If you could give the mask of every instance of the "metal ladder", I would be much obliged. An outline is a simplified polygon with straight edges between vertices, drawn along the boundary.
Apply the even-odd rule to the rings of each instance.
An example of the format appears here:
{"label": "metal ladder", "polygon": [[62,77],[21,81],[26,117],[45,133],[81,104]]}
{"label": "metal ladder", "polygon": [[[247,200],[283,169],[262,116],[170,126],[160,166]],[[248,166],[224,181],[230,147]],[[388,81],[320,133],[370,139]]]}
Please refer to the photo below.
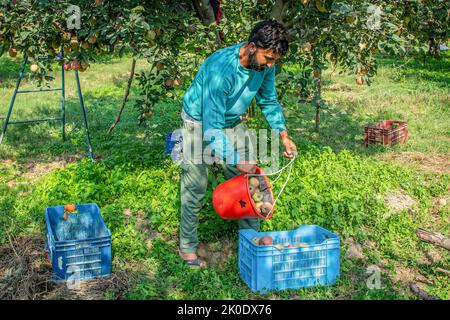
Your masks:
{"label": "metal ladder", "polygon": [[[62,84],[61,88],[42,88],[35,90],[19,90],[20,83],[21,83],[28,60],[27,52],[25,52],[23,65],[20,72],[10,104],[5,120],[5,122],[0,137],[0,144],[2,144],[9,124],[23,124],[50,121],[62,121],[62,138],[65,142],[65,75],[64,64],[61,65],[62,75]],[[51,91],[62,91],[62,108],[61,117],[47,118],[42,119],[20,120],[10,121],[10,118],[17,94],[21,93],[44,92],[48,92]],[[79,99],[81,108],[84,127],[90,158],[93,163],[94,160],[86,116],[86,112],[79,79],[78,71],[75,71],[75,75]],[[55,60],[62,60],[64,56],[64,52],[62,51],[56,56]],[[42,57],[37,57],[36,60],[43,59],[51,59],[47,56]]]}

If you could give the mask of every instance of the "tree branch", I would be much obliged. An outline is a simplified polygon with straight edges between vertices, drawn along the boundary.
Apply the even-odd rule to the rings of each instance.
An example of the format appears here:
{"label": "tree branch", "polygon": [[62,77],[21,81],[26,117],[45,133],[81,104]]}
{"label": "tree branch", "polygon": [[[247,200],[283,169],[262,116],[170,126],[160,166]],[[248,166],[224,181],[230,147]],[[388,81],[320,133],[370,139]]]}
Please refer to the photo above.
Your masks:
{"label": "tree branch", "polygon": [[122,114],[129,96],[131,86],[134,78],[135,72],[136,63],[136,59],[133,58],[130,76],[128,80],[128,84],[126,90],[122,103],[121,107],[116,117],[114,122],[111,126],[108,131],[108,134],[110,134],[120,120]]}
{"label": "tree branch", "polygon": [[450,250],[450,238],[448,238],[440,233],[434,232],[419,228],[419,229],[416,230],[416,233],[420,240],[429,243],[442,247],[448,250]]}

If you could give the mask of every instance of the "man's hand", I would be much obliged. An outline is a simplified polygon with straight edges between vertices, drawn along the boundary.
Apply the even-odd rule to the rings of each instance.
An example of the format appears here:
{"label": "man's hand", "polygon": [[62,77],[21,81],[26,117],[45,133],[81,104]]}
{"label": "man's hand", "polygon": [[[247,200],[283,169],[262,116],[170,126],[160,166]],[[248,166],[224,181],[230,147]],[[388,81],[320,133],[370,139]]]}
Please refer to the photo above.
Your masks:
{"label": "man's hand", "polygon": [[284,147],[284,150],[283,155],[288,158],[292,158],[298,154],[297,148],[295,144],[288,136],[287,131],[282,131],[280,134],[280,138],[282,143]]}
{"label": "man's hand", "polygon": [[243,161],[236,164],[236,167],[240,172],[245,173],[251,173],[251,174],[256,172],[256,162],[254,161]]}

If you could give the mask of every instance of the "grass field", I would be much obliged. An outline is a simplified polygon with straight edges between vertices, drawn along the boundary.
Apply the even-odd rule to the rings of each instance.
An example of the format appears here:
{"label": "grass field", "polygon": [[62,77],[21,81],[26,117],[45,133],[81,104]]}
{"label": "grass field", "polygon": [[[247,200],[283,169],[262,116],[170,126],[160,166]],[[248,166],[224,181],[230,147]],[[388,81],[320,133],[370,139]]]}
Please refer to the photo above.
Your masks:
{"label": "grass field", "polygon": [[[52,123],[10,126],[0,152],[0,250],[0,299],[17,298],[58,299],[82,298],[131,299],[415,299],[408,285],[413,281],[428,294],[443,299],[450,299],[450,279],[437,268],[448,268],[450,255],[446,250],[418,241],[414,230],[421,227],[450,235],[449,211],[450,195],[450,76],[450,54],[439,60],[407,60],[380,58],[378,75],[371,86],[356,86],[353,77],[330,71],[324,75],[324,97],[330,105],[321,112],[321,133],[314,132],[315,108],[298,102],[295,96],[284,96],[283,103],[290,132],[301,151],[294,173],[273,218],[262,223],[263,230],[286,230],[305,224],[318,224],[341,236],[341,276],[335,286],[275,292],[264,295],[254,295],[239,278],[237,266],[237,223],[221,220],[211,207],[211,191],[224,178],[210,179],[211,186],[200,217],[201,253],[210,265],[207,269],[192,270],[182,264],[177,254],[179,208],[179,169],[164,153],[164,134],[180,126],[180,100],[162,102],[156,105],[154,118],[139,126],[136,111],[130,107],[125,110],[122,120],[110,136],[107,132],[121,103],[131,63],[131,59],[114,59],[93,65],[81,78],[94,152],[99,159],[94,165],[86,158],[87,150],[73,73],[67,74],[67,140],[62,142],[60,125]],[[48,282],[51,271],[46,261],[43,241],[45,233],[44,211],[47,206],[74,203],[98,203],[112,235],[114,276],[110,279],[86,283],[81,290],[71,291]],[[390,148],[378,147],[365,148],[363,144],[363,126],[384,119],[408,120],[409,143]],[[18,95],[12,119],[59,115],[61,96],[57,93]],[[0,56],[0,117],[6,115],[21,61]],[[381,287],[375,289],[369,285],[371,266],[380,271]],[[257,127],[261,116],[259,112],[249,125]],[[139,61],[138,70],[149,68],[145,61]],[[27,287],[20,283],[25,276],[30,279]],[[133,89],[129,106],[137,97]],[[33,88],[29,82],[21,88]]]}

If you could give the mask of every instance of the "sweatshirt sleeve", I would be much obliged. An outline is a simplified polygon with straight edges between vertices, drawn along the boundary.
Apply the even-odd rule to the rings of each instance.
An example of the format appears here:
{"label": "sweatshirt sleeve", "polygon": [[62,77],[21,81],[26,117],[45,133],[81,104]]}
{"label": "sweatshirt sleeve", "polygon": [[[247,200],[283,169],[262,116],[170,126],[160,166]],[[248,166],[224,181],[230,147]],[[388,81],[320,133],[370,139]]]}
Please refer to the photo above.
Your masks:
{"label": "sweatshirt sleeve", "polygon": [[238,154],[234,149],[224,131],[225,125],[225,121],[226,103],[229,90],[231,90],[231,84],[230,80],[217,70],[211,70],[205,69],[203,80],[202,107],[202,125],[205,142],[210,146],[216,156],[224,160],[229,164],[234,165],[239,162],[239,158]]}
{"label": "sweatshirt sleeve", "polygon": [[265,76],[262,84],[255,97],[257,105],[261,108],[262,112],[269,124],[271,128],[279,132],[286,130],[286,126],[285,119],[282,109],[277,99],[277,94],[275,86],[275,65],[274,67],[269,68]]}

